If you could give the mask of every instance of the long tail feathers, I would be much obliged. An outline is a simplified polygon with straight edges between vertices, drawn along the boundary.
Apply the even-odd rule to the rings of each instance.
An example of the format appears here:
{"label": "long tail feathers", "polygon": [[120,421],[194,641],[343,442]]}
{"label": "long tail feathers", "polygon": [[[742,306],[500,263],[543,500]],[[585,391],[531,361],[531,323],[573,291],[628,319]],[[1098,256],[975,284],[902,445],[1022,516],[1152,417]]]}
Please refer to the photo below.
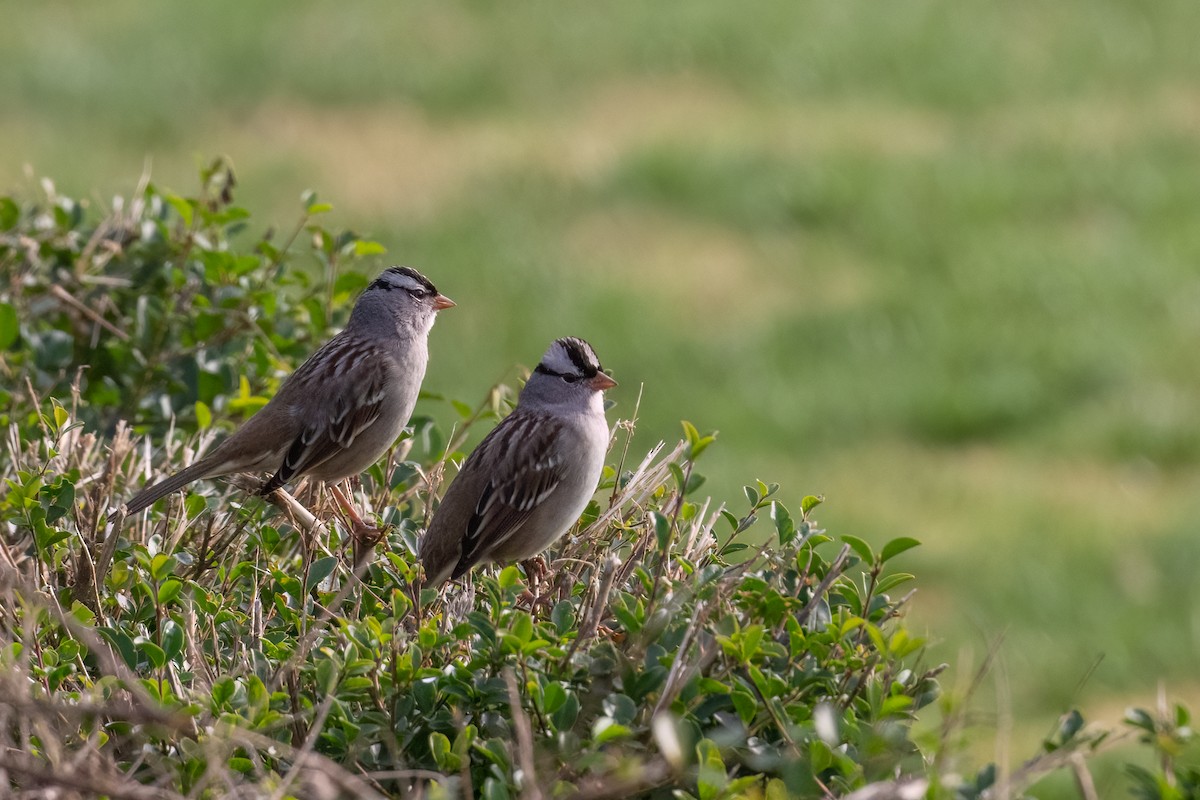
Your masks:
{"label": "long tail feathers", "polygon": [[126,510],[129,515],[137,513],[148,507],[159,499],[207,475],[211,465],[202,460],[161,481],[145,488],[125,504]]}

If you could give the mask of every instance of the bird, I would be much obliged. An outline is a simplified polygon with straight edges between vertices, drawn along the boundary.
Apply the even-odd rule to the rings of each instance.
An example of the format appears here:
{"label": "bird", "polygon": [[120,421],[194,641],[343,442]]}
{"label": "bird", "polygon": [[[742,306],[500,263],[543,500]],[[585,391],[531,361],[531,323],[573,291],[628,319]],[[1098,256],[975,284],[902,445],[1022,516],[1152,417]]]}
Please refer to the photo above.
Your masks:
{"label": "bird", "polygon": [[473,566],[488,561],[524,561],[538,555],[567,531],[577,521],[598,486],[610,437],[604,404],[604,391],[618,385],[602,368],[593,348],[581,338],[563,337],[551,344],[521,390],[515,409],[472,451],[447,489],[418,547],[428,586],[439,586],[468,572]]}
{"label": "bird", "polygon": [[136,514],[159,499],[197,480],[244,472],[270,472],[258,493],[265,496],[303,475],[326,483],[355,526],[367,527],[336,486],[337,481],[360,473],[377,461],[403,431],[413,411],[428,363],[428,338],[438,312],[456,305],[415,268],[394,265],[377,276],[358,297],[345,328],[326,342],[284,381],[269,402],[204,458],[165,479],[143,489],[123,505],[126,515]]}

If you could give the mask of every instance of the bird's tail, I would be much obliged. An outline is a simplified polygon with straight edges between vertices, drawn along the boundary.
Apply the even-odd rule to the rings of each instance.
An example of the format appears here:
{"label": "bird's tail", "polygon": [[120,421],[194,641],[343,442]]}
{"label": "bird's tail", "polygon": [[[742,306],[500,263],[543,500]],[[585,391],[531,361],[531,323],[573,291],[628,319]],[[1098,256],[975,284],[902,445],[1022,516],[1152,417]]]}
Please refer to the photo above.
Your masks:
{"label": "bird's tail", "polygon": [[127,513],[131,515],[140,512],[162,497],[178,490],[187,485],[208,475],[212,465],[204,459],[168,477],[147,487],[132,498],[125,505]]}

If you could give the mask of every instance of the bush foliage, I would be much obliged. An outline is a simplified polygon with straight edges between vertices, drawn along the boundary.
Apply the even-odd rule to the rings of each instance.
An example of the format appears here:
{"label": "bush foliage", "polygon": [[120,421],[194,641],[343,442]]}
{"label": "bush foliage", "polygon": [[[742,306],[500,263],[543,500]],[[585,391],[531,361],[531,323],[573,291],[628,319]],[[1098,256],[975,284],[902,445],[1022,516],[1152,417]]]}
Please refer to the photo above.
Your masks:
{"label": "bush foliage", "polygon": [[[939,698],[938,673],[902,620],[913,577],[891,567],[917,541],[903,537],[879,545],[823,532],[812,516],[820,501],[753,480],[739,509],[715,508],[701,497],[697,461],[715,440],[687,422],[678,445],[635,449],[635,418],[619,422],[600,490],[577,527],[554,551],[552,576],[534,601],[517,566],[484,570],[442,594],[420,587],[415,548],[444,479],[451,479],[471,427],[496,421],[511,405],[514,387],[493,386],[476,407],[427,393],[423,405],[453,420],[449,427],[426,415],[356,487],[357,500],[389,527],[385,541],[356,568],[345,529],[316,490],[298,495],[318,518],[222,482],[207,482],[115,526],[106,515],[139,486],[189,462],[266,401],[286,373],[341,323],[382,249],[376,242],[318,223],[328,206],[305,196],[299,222],[282,233],[251,234],[231,170],[220,160],[202,171],[202,192],[184,198],[147,183],[99,215],[45,183],[37,198],[0,197],[0,416],[7,442],[0,464],[0,558],[0,766],[13,790],[121,797],[561,797],[732,797],[980,795],[1001,786],[1007,792],[1105,741],[1072,714],[1023,772],[954,777],[947,758],[954,707],[945,706],[946,729],[926,738],[914,734],[915,713]],[[1145,797],[1194,794],[1197,776],[1171,761],[1191,740],[1185,709],[1130,718],[1164,760],[1134,775]]]}

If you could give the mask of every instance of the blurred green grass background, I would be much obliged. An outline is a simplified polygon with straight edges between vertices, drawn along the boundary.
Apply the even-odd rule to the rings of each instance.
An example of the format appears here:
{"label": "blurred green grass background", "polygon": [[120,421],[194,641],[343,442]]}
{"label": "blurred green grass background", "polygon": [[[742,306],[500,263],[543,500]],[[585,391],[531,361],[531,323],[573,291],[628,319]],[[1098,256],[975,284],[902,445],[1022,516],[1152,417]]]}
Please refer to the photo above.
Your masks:
{"label": "blurred green grass background", "polygon": [[554,335],[586,336],[620,380],[617,414],[630,414],[643,383],[639,442],[676,437],[681,417],[722,435],[701,466],[713,494],[737,504],[743,481],[780,481],[793,508],[809,492],[828,496],[818,516],[828,529],[877,542],[912,534],[926,543],[900,566],[919,574],[913,626],[934,636],[936,660],[975,660],[1002,634],[1001,677],[1017,723],[1038,733],[1073,702],[1111,721],[1126,702],[1149,703],[1161,678],[1174,694],[1195,695],[1200,636],[1197,539],[1200,516],[1200,48],[1200,6],[1190,0],[980,4],[919,0],[901,5],[790,2],[663,4],[621,1],[596,4],[457,2],[380,3],[8,4],[0,31],[0,190],[24,189],[39,175],[102,206],[134,186],[148,159],[157,184],[192,192],[198,160],[226,153],[239,170],[238,199],[262,225],[293,226],[305,187],[336,205],[334,219],[386,244],[391,261],[419,266],[461,305],[435,329],[428,389],[473,402],[514,363],[532,364]]}

